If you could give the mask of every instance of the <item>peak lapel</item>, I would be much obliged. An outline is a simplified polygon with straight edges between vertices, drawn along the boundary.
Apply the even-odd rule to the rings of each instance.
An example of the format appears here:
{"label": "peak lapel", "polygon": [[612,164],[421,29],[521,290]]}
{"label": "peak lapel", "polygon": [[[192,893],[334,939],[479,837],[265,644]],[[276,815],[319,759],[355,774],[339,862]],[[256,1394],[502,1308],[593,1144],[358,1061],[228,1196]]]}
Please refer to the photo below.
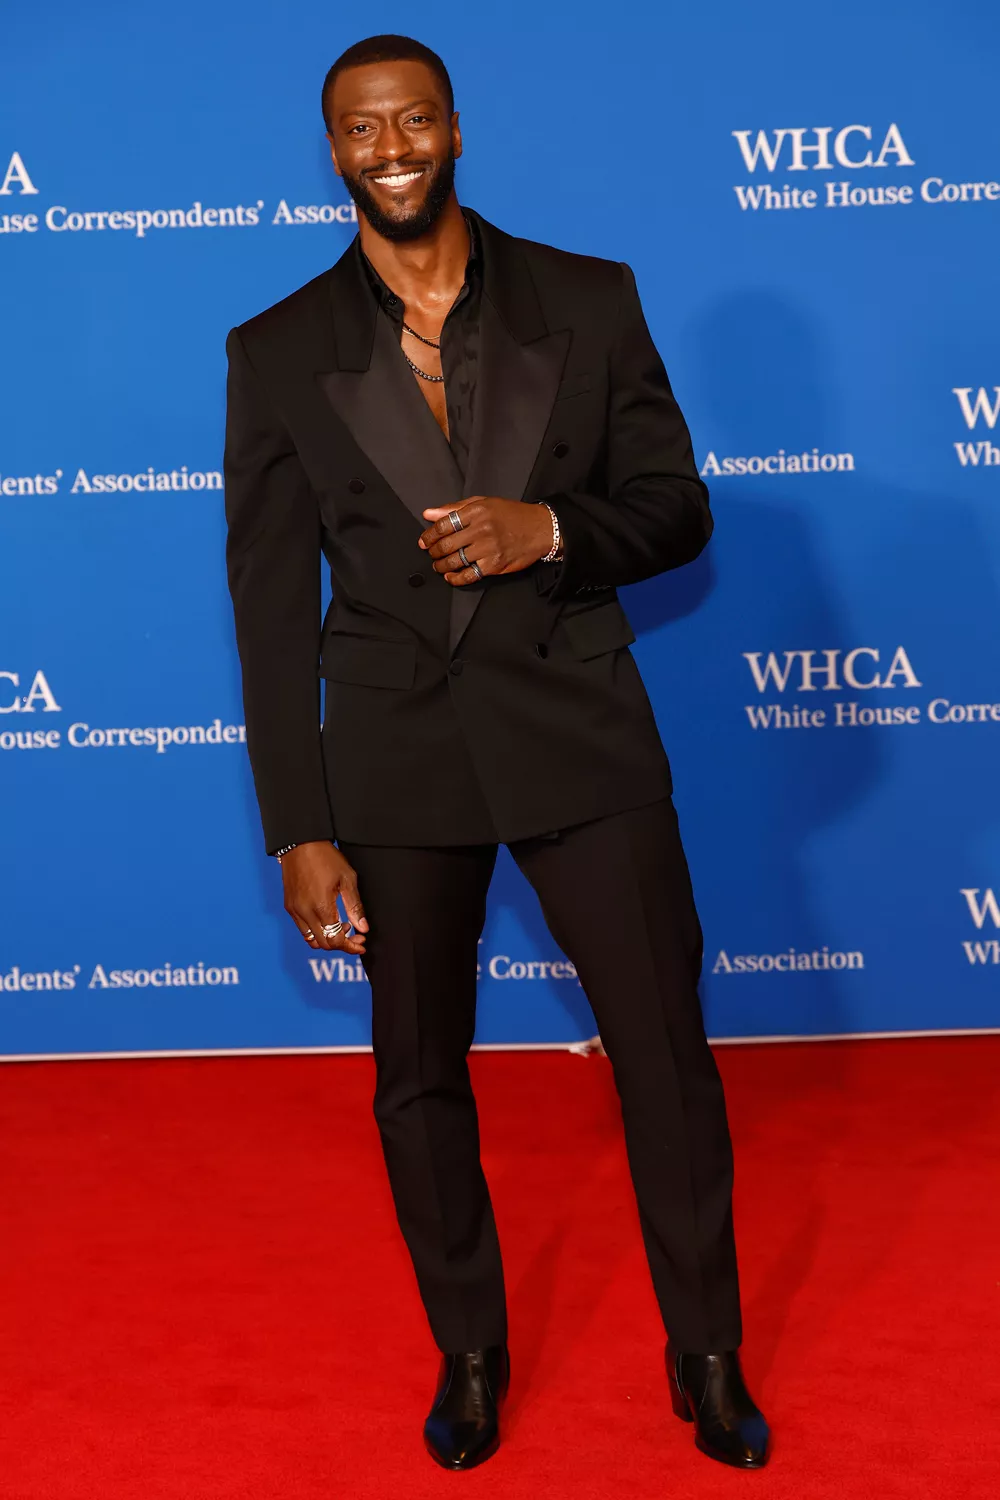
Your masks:
{"label": "peak lapel", "polygon": [[451,451],[404,360],[389,320],[381,314],[363,272],[356,243],[334,267],[331,283],[338,370],[317,373],[316,380],[350,434],[418,523],[421,531],[426,528],[423,511],[433,506],[454,505],[462,498],[461,476]]}
{"label": "peak lapel", "polygon": [[[525,493],[549,421],[570,344],[570,330],[548,331],[524,255],[515,241],[479,219],[484,251],[485,293],[482,304],[474,428],[465,492],[519,500]],[[450,649],[455,652],[477,609],[486,586],[473,584],[455,590],[451,606]]]}

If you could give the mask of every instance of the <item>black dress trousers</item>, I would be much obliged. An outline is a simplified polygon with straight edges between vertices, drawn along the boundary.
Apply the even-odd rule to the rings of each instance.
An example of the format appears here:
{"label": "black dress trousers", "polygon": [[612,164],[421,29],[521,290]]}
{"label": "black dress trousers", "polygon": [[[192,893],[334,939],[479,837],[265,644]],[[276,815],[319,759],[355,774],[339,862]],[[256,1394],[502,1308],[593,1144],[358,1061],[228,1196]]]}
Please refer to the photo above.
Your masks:
{"label": "black dress trousers", "polygon": [[[702,955],[701,933],[672,801],[667,800],[565,829],[558,835],[510,844],[511,853],[537,893],[551,933],[579,973],[613,1066],[645,1247],[664,1324],[676,1350],[708,1353],[738,1347],[742,1338],[732,1213],[732,1153],[721,1080],[705,1035],[697,989]],[[371,930],[365,964],[373,994],[373,1038],[377,1075],[375,1109],[395,1204],[436,1344],[446,1353],[471,1351],[506,1340],[506,1309],[499,1241],[480,1158],[477,1114],[466,1061],[475,1028],[477,949],[497,847],[397,848],[341,844],[357,875]]]}

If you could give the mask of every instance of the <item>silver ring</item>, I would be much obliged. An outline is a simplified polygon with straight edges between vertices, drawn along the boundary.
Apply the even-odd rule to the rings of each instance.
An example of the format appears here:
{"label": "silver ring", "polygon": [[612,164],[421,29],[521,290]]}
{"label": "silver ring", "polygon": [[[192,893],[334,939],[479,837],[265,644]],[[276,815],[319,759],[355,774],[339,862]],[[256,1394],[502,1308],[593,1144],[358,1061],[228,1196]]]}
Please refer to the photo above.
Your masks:
{"label": "silver ring", "polygon": [[449,513],[448,518],[452,522],[453,531],[457,532],[464,528],[464,524],[458,512],[453,510]]}
{"label": "silver ring", "polygon": [[477,580],[481,580],[484,576],[484,575],[477,562],[473,562],[469,565],[474,573]]}
{"label": "silver ring", "polygon": [[464,546],[460,546],[456,554],[462,563],[463,567],[468,568],[472,566],[466,554]]}
{"label": "silver ring", "polygon": [[338,936],[344,927],[343,921],[339,921],[334,924],[328,924],[323,927],[322,931],[325,938],[331,940]]}
{"label": "silver ring", "polygon": [[307,939],[311,941],[315,941],[314,935],[311,929],[307,929],[305,934]]}

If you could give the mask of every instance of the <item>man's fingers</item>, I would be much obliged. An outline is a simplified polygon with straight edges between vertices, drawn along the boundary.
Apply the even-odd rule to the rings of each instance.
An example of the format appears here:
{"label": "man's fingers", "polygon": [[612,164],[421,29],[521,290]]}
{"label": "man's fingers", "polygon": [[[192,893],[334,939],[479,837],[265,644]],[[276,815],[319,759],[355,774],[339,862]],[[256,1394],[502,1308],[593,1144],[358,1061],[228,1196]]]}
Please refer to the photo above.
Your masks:
{"label": "man's fingers", "polygon": [[330,895],[314,907],[309,919],[309,924],[314,934],[319,947],[327,950],[331,950],[342,946],[343,928],[331,937],[323,929],[334,927],[342,921],[337,904],[335,892]]}
{"label": "man's fingers", "polygon": [[471,543],[461,552],[451,554],[434,562],[434,571],[442,575],[450,585],[464,585],[478,581],[486,576],[503,572],[505,565],[504,553],[492,542],[482,542],[478,544]]}
{"label": "man's fingers", "polygon": [[[366,932],[350,931],[350,919],[344,921],[336,910],[332,913],[327,910],[317,910],[315,930],[318,948],[328,951],[341,951],[356,956],[364,956],[366,949]],[[327,937],[323,932],[323,926],[334,926],[339,922],[344,922],[339,931],[332,937]]]}
{"label": "man's fingers", "polygon": [[315,930],[304,910],[300,910],[290,904],[286,893],[285,909],[304,940],[312,947],[319,947]]}
{"label": "man's fingers", "polygon": [[319,946],[314,933],[307,922],[292,910],[289,914],[301,935],[310,947],[315,948]]}
{"label": "man's fingers", "polygon": [[[328,901],[317,907],[312,927],[318,946],[329,951],[340,949],[353,955],[363,956],[365,952],[368,924],[358,890],[357,876],[353,870],[348,870],[341,876],[339,888],[331,892]],[[338,905],[338,890],[346,915],[342,919]],[[339,930],[328,936],[323,928],[333,928],[339,925]]]}
{"label": "man's fingers", "polygon": [[344,926],[335,939],[329,939],[322,935],[322,927],[340,920],[339,916],[331,916],[327,912],[325,921],[322,913],[318,909],[312,921],[308,921],[293,912],[289,913],[293,921],[307,945],[312,949],[331,951],[340,949],[354,956],[364,956],[366,951],[366,934],[362,932],[351,933],[348,937],[348,926]]}
{"label": "man's fingers", "polygon": [[340,894],[347,916],[359,933],[367,933],[368,925],[363,906],[360,898],[356,874],[352,871],[341,879]]}
{"label": "man's fingers", "polygon": [[450,575],[472,567],[473,562],[479,565],[481,573],[500,571],[495,565],[498,558],[498,552],[495,544],[483,542],[479,544],[471,543],[464,548],[443,558],[436,560],[433,564],[434,571],[440,574]]}
{"label": "man's fingers", "polygon": [[[425,550],[429,550],[438,539],[450,535],[458,535],[463,531],[467,531],[478,513],[479,505],[483,497],[475,496],[454,507],[437,507],[426,510],[422,513],[425,519],[433,520],[434,524],[424,531],[419,539],[418,545]],[[457,512],[463,523],[457,533],[450,517],[453,511]]]}
{"label": "man's fingers", "polygon": [[[311,948],[328,951],[342,949],[354,955],[364,955],[367,925],[358,893],[355,871],[330,842],[300,845],[283,868],[284,903],[301,936]],[[337,892],[344,885],[347,920],[341,920]],[[352,932],[352,924],[364,924],[361,931]]]}
{"label": "man's fingers", "polygon": [[479,564],[479,572],[471,568],[466,568],[456,571],[447,571],[444,575],[447,584],[455,586],[462,586],[477,582],[482,578],[489,575],[490,569],[484,564]]}
{"label": "man's fingers", "polygon": [[456,555],[460,548],[465,547],[470,556],[473,550],[478,546],[482,549],[490,532],[480,524],[457,532],[450,531],[436,540],[426,550],[434,560]]}

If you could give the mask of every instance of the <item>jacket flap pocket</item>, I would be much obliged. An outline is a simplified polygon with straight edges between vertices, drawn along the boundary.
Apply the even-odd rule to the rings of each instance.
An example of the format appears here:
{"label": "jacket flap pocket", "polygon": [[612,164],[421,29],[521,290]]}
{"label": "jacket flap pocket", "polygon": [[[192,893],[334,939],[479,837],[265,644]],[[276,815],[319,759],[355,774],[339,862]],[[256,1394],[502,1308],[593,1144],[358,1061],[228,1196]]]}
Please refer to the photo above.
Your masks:
{"label": "jacket flap pocket", "polygon": [[611,600],[606,603],[563,617],[562,622],[574,654],[582,661],[631,645],[636,638],[623,609],[618,600]]}
{"label": "jacket flap pocket", "polygon": [[398,689],[410,689],[414,683],[416,662],[416,641],[395,641],[333,633],[325,640],[319,674],[325,679],[351,684]]}

